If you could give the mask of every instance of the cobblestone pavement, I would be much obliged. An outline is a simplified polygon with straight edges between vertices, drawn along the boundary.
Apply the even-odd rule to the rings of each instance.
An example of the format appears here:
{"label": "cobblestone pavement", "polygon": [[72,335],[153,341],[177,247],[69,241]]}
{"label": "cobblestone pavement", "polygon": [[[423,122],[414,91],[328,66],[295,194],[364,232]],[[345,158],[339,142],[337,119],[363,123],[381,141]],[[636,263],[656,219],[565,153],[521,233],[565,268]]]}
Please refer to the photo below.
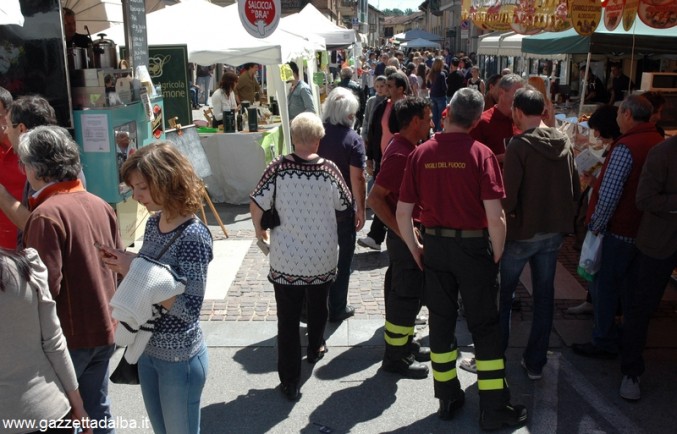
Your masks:
{"label": "cobblestone pavement", "polygon": [[[201,320],[208,321],[276,321],[276,306],[272,284],[266,278],[268,270],[268,258],[252,243],[224,300],[204,300],[201,316]],[[355,319],[380,319],[385,317],[385,307],[383,297],[383,281],[388,262],[387,251],[377,252],[357,245],[353,262],[353,272],[350,279],[348,303],[356,308]],[[576,278],[583,287],[587,287],[587,282],[577,275],[576,268],[578,263],[579,251],[574,248],[574,237],[567,237],[558,257],[559,262]],[[513,316],[524,321],[530,321],[533,313],[531,296],[523,286],[519,285],[516,293],[520,300],[521,308],[513,312]],[[583,300],[569,300],[555,299],[555,319],[577,319],[590,318],[590,315],[573,315],[565,313],[567,308],[578,304]],[[659,317],[677,318],[677,301],[663,301],[655,315]],[[255,239],[253,230],[241,230],[229,233],[230,239]],[[223,235],[214,233],[216,239],[224,239]],[[364,236],[367,230],[363,230],[357,237]]]}
{"label": "cobblestone pavement", "polygon": [[[273,286],[267,279],[268,267],[268,257],[259,250],[255,243],[252,243],[224,300],[205,300],[200,320],[221,321],[276,321],[276,307]],[[355,318],[364,319],[377,319],[384,318],[383,281],[388,262],[387,252],[378,252],[357,246],[353,261],[353,271],[350,278],[348,303],[356,308]],[[229,233],[230,239],[254,239],[254,231],[239,231],[235,233]]]}

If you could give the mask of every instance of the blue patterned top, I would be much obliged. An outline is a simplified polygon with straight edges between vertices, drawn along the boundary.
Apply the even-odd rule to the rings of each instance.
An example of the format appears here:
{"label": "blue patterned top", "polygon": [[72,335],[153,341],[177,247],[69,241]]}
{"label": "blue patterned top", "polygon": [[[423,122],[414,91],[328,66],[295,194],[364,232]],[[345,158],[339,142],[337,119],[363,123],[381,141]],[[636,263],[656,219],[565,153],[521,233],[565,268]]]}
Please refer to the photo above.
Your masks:
{"label": "blue patterned top", "polygon": [[[162,233],[159,229],[160,212],[149,218],[145,229],[143,245],[139,253],[169,265],[178,275],[187,278],[185,292],[177,297],[172,307],[156,324],[151,338],[145,350],[144,354],[166,361],[186,361],[199,352],[204,346],[203,334],[199,324],[200,313],[206,289],[208,265],[213,258],[213,244],[211,234],[205,225],[196,220],[167,233]],[[180,235],[160,258],[155,258],[175,235],[177,230],[184,232]]]}

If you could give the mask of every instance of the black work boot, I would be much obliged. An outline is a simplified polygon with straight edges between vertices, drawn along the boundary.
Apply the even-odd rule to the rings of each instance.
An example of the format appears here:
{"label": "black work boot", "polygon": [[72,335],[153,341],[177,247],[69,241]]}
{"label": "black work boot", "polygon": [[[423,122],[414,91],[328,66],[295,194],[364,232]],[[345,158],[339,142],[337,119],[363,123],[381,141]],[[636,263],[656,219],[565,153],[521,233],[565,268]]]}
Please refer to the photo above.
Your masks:
{"label": "black work boot", "polygon": [[412,339],[409,344],[409,348],[412,354],[417,362],[426,362],[431,360],[431,352],[429,347],[423,346],[417,341]]}
{"label": "black work boot", "polygon": [[528,417],[526,407],[522,405],[517,405],[513,406],[509,404],[498,409],[492,410],[482,410],[480,414],[480,426],[482,430],[496,430],[505,426],[514,427],[526,423]]}
{"label": "black work boot", "polygon": [[418,379],[423,379],[427,377],[429,371],[427,366],[416,361],[413,355],[409,354],[409,355],[396,359],[390,358],[388,357],[384,358],[382,365],[382,369],[388,372],[395,373],[407,378]]}
{"label": "black work boot", "polygon": [[437,413],[439,418],[443,420],[450,420],[454,417],[454,413],[464,405],[465,401],[465,396],[462,390],[458,398],[452,399],[439,399],[439,409]]}

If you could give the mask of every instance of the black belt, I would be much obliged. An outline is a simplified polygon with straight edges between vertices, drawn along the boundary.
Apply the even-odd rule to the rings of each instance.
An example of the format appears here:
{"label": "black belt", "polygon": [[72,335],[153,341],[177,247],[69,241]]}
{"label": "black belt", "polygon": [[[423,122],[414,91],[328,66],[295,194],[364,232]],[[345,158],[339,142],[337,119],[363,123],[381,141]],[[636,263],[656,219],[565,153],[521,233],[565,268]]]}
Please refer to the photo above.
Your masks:
{"label": "black belt", "polygon": [[425,234],[436,236],[448,238],[481,238],[486,237],[488,233],[486,229],[478,230],[460,230],[441,227],[430,227],[432,228],[425,227]]}

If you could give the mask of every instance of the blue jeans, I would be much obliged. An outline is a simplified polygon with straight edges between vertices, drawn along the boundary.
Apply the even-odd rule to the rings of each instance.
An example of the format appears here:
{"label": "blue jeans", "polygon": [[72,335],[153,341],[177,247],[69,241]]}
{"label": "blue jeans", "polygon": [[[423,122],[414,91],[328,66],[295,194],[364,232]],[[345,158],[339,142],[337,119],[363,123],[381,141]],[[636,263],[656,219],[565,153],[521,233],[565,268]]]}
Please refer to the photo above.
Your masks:
{"label": "blue jeans", "polygon": [[[89,417],[96,420],[111,419],[110,402],[108,394],[109,375],[108,370],[109,362],[115,350],[115,345],[106,345],[90,348],[69,350],[70,356],[73,363],[84,407]],[[95,434],[111,434],[116,432],[113,428],[99,428],[93,430]]]}
{"label": "blue jeans", "polygon": [[635,260],[639,253],[635,245],[621,240],[607,233],[602,241],[602,253],[601,266],[589,288],[592,297],[594,313],[594,321],[592,339],[594,345],[609,352],[617,352],[619,344],[619,334],[615,321],[619,300],[624,311],[630,303],[629,298],[637,280],[638,262]]}
{"label": "blue jeans", "polygon": [[530,371],[541,372],[547,361],[547,352],[552,325],[554,308],[554,280],[558,253],[563,241],[563,234],[556,234],[550,237],[533,241],[507,241],[500,265],[501,288],[500,293],[500,319],[504,353],[507,348],[509,339],[512,302],[514,292],[525,265],[529,263],[531,271],[533,290],[533,319],[529,339],[523,355],[525,363]]}
{"label": "blue jeans", "polygon": [[343,216],[337,225],[339,252],[336,278],[329,291],[329,318],[335,317],[343,312],[346,308],[353,255],[355,250],[356,236],[354,217],[354,213],[349,213],[352,217]]}
{"label": "blue jeans", "polygon": [[138,363],[140,383],[143,399],[153,430],[157,434],[197,434],[200,430],[200,404],[201,394],[207,377],[208,367],[208,359],[207,348],[205,347],[187,361],[173,362],[166,361],[143,354],[140,358]]}
{"label": "blue jeans", "polygon": [[433,104],[432,108],[433,120],[435,132],[442,130],[441,120],[441,116],[446,106],[446,95],[441,97],[432,97],[430,98]]}

